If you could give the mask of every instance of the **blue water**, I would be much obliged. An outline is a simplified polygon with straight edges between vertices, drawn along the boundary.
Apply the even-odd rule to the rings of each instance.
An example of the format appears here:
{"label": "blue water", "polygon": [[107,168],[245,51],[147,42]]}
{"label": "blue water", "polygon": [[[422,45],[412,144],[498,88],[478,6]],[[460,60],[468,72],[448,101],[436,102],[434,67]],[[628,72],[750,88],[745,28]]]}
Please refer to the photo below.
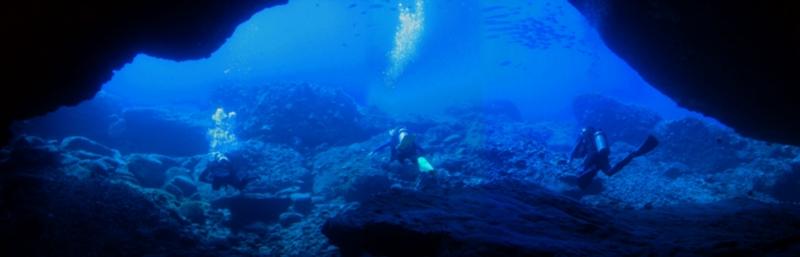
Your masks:
{"label": "blue water", "polygon": [[[436,113],[454,104],[495,99],[511,100],[519,106],[524,116],[530,119],[571,119],[570,103],[575,96],[586,93],[600,93],[624,102],[646,106],[669,118],[688,114],[649,85],[631,68],[607,48],[587,20],[565,1],[552,0],[544,1],[424,1],[424,24],[414,55],[396,80],[389,84],[384,73],[392,65],[389,56],[394,44],[394,35],[399,25],[397,1],[329,1],[295,0],[289,4],[261,11],[239,27],[221,48],[206,59],[178,62],[159,59],[142,53],[131,63],[116,71],[114,77],[103,87],[106,92],[119,96],[134,105],[184,104],[203,105],[212,87],[223,85],[260,85],[272,81],[301,81],[342,88],[363,104],[376,106],[389,113]],[[414,1],[400,1],[411,7]]]}
{"label": "blue water", "polygon": [[[0,151],[0,238],[19,238],[25,243],[4,256],[362,256],[361,249],[374,256],[418,256],[589,255],[718,255],[796,252],[800,214],[800,148],[744,138],[713,120],[676,106],[606,47],[591,23],[564,0],[517,1],[507,0],[390,0],[350,1],[290,0],[288,4],[263,10],[239,26],[227,42],[207,58],[177,62],[141,53],[119,70],[92,100],[14,125],[15,139]],[[580,134],[587,127],[597,127],[601,132]],[[401,126],[409,130],[403,133],[386,133]]]}

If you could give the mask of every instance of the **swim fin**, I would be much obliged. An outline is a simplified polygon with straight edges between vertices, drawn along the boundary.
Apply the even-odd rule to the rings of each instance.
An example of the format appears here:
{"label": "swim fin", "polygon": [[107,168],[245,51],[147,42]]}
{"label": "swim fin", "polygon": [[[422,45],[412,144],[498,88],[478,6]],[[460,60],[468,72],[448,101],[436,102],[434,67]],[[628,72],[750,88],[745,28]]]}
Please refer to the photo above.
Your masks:
{"label": "swim fin", "polygon": [[622,160],[614,165],[609,171],[605,172],[608,177],[616,173],[629,163],[635,158],[643,155],[653,150],[660,142],[653,136],[649,135],[643,144],[635,151],[629,154]]}
{"label": "swim fin", "polygon": [[633,153],[636,157],[643,155],[653,150],[659,143],[659,142],[654,136],[650,135],[649,135],[645,141],[639,148],[638,150]]}
{"label": "swim fin", "polygon": [[418,167],[420,172],[426,173],[434,170],[434,167],[430,164],[426,158],[422,157],[418,157],[417,160]]}

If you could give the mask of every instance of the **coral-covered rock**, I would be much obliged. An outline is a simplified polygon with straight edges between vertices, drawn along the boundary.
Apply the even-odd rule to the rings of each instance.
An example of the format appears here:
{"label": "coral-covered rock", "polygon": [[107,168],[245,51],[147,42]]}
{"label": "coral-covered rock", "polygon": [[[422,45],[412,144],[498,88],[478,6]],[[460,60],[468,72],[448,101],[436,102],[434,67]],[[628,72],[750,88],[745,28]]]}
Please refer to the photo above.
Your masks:
{"label": "coral-covered rock", "polygon": [[210,205],[214,208],[222,208],[230,210],[231,216],[228,225],[235,229],[243,229],[250,225],[254,225],[257,223],[271,224],[279,220],[280,215],[286,211],[292,203],[290,199],[285,197],[277,197],[269,195],[255,194],[240,194],[235,196],[222,198],[213,201]]}
{"label": "coral-covered rock", "polygon": [[184,218],[194,223],[203,224],[207,217],[205,213],[207,208],[209,208],[208,203],[199,201],[188,201],[182,203],[178,210],[179,214]]}
{"label": "coral-covered rock", "polygon": [[184,256],[213,256],[214,254],[195,247],[201,242],[199,238],[184,229],[185,224],[174,212],[155,202],[136,188],[124,183],[111,183],[105,180],[91,179],[81,179],[50,172],[43,176],[0,173],[0,193],[5,200],[0,203],[4,219],[0,224],[0,253],[4,256],[143,256],[156,252],[167,255]]}
{"label": "coral-covered rock", "polygon": [[[493,179],[510,175],[527,173],[529,171],[548,168],[553,166],[559,157],[548,151],[545,144],[553,134],[548,134],[539,126],[534,126],[528,123],[481,119],[475,120],[459,120],[455,122],[443,122],[438,126],[431,129],[421,136],[422,144],[430,158],[441,171],[455,175],[485,179]],[[449,178],[445,182],[451,181]]]}
{"label": "coral-covered rock", "polygon": [[0,164],[0,170],[5,171],[28,171],[44,169],[55,169],[59,168],[61,163],[64,159],[63,154],[53,142],[49,142],[37,137],[31,136],[22,136],[15,139],[7,149],[8,153],[5,159]]}
{"label": "coral-covered rock", "polygon": [[291,226],[291,225],[301,221],[304,217],[303,215],[298,213],[292,212],[285,212],[287,213],[282,213],[279,217],[279,222],[281,226],[286,227]]}
{"label": "coral-covered rock", "polygon": [[264,141],[289,145],[301,149],[313,148],[324,144],[331,145],[343,145],[359,141],[368,138],[373,131],[364,122],[364,116],[354,101],[341,90],[305,83],[274,83],[256,87],[222,87],[217,94],[219,104],[229,110],[235,111],[238,115],[237,122],[238,128],[237,132],[241,137],[250,138],[258,138]]}
{"label": "coral-covered rock", "polygon": [[171,192],[177,196],[190,197],[198,191],[197,187],[194,181],[192,181],[189,177],[183,176],[176,176],[169,181],[165,186],[165,190]]}
{"label": "coral-covered rock", "polygon": [[173,159],[166,156],[154,154],[133,154],[127,157],[127,171],[134,175],[141,186],[153,188],[159,188],[163,186],[167,179],[167,170],[171,167],[176,165],[178,163]]}
{"label": "coral-covered rock", "polygon": [[574,114],[580,126],[591,126],[603,130],[610,141],[623,141],[635,145],[639,145],[653,130],[662,118],[654,112],[642,107],[624,104],[605,96],[593,94],[589,94],[576,97],[573,102],[572,106]]}
{"label": "coral-covered rock", "polygon": [[120,157],[120,153],[116,150],[100,144],[92,140],[85,137],[74,136],[70,137],[66,137],[61,141],[60,148],[65,151],[82,151],[102,156],[113,157]]}
{"label": "coral-covered rock", "polygon": [[688,166],[696,172],[721,172],[741,164],[745,160],[738,156],[738,151],[746,148],[747,143],[732,133],[694,118],[686,118],[681,120],[667,121],[659,126],[656,134],[660,141],[659,146],[651,153],[651,157],[657,160],[679,162]]}
{"label": "coral-covered rock", "polygon": [[334,198],[340,196],[354,196],[364,194],[371,194],[362,191],[364,188],[357,186],[365,184],[358,182],[369,177],[384,177],[388,176],[385,171],[380,168],[379,157],[372,159],[368,154],[372,149],[368,146],[377,146],[382,143],[383,137],[378,136],[363,144],[356,144],[345,147],[335,147],[315,155],[311,166],[314,174],[313,192],[318,195]]}
{"label": "coral-covered rock", "polygon": [[249,140],[241,143],[239,147],[235,150],[225,154],[231,164],[229,165],[240,179],[247,179],[253,181],[246,186],[246,191],[252,193],[267,193],[274,194],[286,188],[291,188],[295,187],[306,191],[310,190],[311,184],[311,173],[305,166],[305,160],[303,156],[293,149],[283,145],[267,143],[255,140]]}

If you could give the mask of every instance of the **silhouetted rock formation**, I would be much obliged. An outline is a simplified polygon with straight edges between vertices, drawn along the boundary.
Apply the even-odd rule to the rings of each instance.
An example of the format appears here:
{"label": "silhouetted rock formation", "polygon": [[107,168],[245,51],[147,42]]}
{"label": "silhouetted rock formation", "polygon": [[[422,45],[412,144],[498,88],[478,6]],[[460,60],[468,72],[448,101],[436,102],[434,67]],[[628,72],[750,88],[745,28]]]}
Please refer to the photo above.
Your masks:
{"label": "silhouetted rock formation", "polygon": [[597,28],[607,46],[634,68],[650,83],[682,106],[711,116],[734,128],[743,135],[759,139],[796,145],[800,145],[800,100],[800,91],[795,90],[800,83],[800,78],[796,73],[796,60],[800,59],[800,24],[796,19],[800,6],[792,2],[757,1],[681,1],[665,0],[643,1],[601,0],[570,0]]}
{"label": "silhouetted rock formation", "polygon": [[182,60],[206,57],[224,43],[238,25],[248,19],[259,10],[288,2],[284,0],[222,1],[209,0],[187,1],[137,1],[133,0],[111,1],[67,2],[51,0],[38,1],[21,1],[5,7],[0,15],[4,32],[10,40],[4,40],[2,45],[10,56],[8,68],[4,71],[4,80],[9,82],[0,99],[0,145],[5,145],[9,135],[7,129],[11,121],[29,118],[52,111],[61,106],[73,105],[93,97],[103,83],[111,79],[112,71],[120,68],[137,54],[142,53],[174,60]]}

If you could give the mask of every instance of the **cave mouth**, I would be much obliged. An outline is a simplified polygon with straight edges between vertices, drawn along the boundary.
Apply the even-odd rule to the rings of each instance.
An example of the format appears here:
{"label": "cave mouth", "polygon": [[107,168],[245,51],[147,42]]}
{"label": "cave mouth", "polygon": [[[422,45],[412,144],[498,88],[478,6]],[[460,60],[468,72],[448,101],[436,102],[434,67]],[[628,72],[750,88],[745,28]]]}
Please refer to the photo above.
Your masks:
{"label": "cave mouth", "polygon": [[[799,231],[800,148],[746,138],[716,121],[684,109],[652,87],[604,43],[603,38],[567,0],[523,1],[466,0],[455,4],[432,0],[360,1],[356,2],[296,0],[260,11],[239,24],[222,46],[204,58],[166,56],[160,51],[140,51],[131,62],[118,69],[91,100],[12,125],[17,137],[0,152],[0,238],[22,237],[18,248],[0,247],[2,256],[265,256],[458,255],[464,253],[493,256],[520,253],[539,255],[651,255],[725,255],[744,252],[792,253]],[[629,162],[622,170],[586,170],[601,166],[605,152],[610,165]],[[402,149],[413,149],[419,155],[391,156]],[[592,146],[597,155],[573,153]],[[601,132],[582,134],[588,127],[599,128]],[[687,234],[710,235],[686,239]]]}
{"label": "cave mouth", "polygon": [[[182,116],[206,117],[220,107],[220,88],[239,86],[257,87],[272,83],[305,82],[341,89],[363,106],[374,106],[385,112],[397,115],[441,113],[455,105],[485,101],[506,100],[515,104],[526,119],[573,120],[572,102],[576,96],[591,93],[606,95],[625,103],[644,106],[667,118],[693,117],[704,118],[683,109],[644,82],[635,71],[608,49],[588,22],[566,1],[540,1],[536,3],[465,1],[457,8],[431,1],[401,1],[389,3],[323,3],[301,0],[261,11],[239,26],[225,44],[206,59],[173,61],[142,54],[116,72],[94,99],[24,123],[16,130],[53,139],[76,135],[89,137],[128,152],[151,152],[180,155],[200,154],[207,150],[205,130],[211,127],[210,120]],[[284,24],[295,24],[290,31]]]}

